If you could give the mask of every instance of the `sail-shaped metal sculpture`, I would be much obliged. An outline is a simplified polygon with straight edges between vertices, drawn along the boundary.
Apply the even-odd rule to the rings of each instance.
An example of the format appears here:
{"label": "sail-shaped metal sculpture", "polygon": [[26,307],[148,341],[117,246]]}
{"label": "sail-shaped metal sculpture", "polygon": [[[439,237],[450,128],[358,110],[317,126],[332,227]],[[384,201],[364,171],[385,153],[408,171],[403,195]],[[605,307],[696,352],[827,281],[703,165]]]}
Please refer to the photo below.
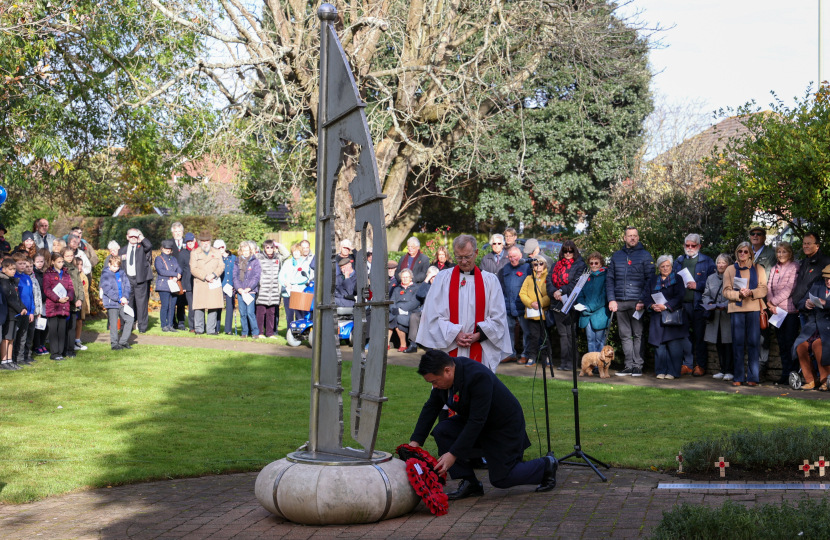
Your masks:
{"label": "sail-shaped metal sculpture", "polygon": [[[334,457],[359,460],[373,458],[383,398],[387,357],[388,299],[387,252],[383,202],[374,149],[364,109],[366,105],[361,99],[349,63],[333,26],[337,18],[337,10],[331,4],[322,4],[318,11],[321,23],[319,103],[318,116],[318,152],[316,253],[317,265],[315,296],[309,443],[304,458],[325,460]],[[357,449],[343,445],[343,388],[341,382],[342,365],[337,328],[337,307],[334,301],[336,247],[334,229],[334,194],[346,153],[360,148],[354,179],[348,184],[355,215],[355,230],[361,234],[360,248],[355,253],[358,302],[354,306],[354,355],[352,368],[351,415],[350,421],[352,437],[363,448]],[[369,228],[371,225],[374,260],[369,273],[366,260]],[[367,323],[371,332],[368,352],[363,346]]]}

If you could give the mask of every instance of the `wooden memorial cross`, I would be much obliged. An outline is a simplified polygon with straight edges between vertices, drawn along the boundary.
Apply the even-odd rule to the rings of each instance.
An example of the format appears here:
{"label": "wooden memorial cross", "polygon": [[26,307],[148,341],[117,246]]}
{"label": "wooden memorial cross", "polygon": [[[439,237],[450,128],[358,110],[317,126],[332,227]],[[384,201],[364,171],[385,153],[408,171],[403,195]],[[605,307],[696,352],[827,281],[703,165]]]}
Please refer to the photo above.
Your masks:
{"label": "wooden memorial cross", "polygon": [[818,462],[817,460],[814,464],[817,469],[818,469],[820,477],[826,476],[825,475],[825,467],[829,466],[827,461],[825,461],[824,456],[820,456]]}
{"label": "wooden memorial cross", "polygon": [[723,457],[719,457],[719,461],[714,463],[715,466],[719,468],[720,473],[720,477],[725,477],[725,469],[730,466],[729,462],[725,462]]}
{"label": "wooden memorial cross", "polygon": [[803,465],[799,465],[799,469],[804,471],[804,474],[805,478],[810,476],[810,472],[814,467],[810,464],[808,460],[804,460],[804,461]]}
{"label": "wooden memorial cross", "polygon": [[683,472],[682,466],[683,461],[682,452],[681,450],[678,455],[677,457],[676,455],[676,460],[678,463],[678,472],[681,473]]}

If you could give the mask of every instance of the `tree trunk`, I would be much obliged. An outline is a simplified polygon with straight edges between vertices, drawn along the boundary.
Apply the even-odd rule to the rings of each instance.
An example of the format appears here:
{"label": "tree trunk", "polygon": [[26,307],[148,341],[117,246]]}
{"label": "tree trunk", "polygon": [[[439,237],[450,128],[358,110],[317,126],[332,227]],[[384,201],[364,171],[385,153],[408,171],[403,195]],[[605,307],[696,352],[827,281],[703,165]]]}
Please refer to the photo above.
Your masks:
{"label": "tree trunk", "polygon": [[400,218],[390,225],[387,226],[387,243],[391,251],[399,251],[402,245],[408,238],[412,229],[419,219],[424,199],[420,199],[406,210]]}

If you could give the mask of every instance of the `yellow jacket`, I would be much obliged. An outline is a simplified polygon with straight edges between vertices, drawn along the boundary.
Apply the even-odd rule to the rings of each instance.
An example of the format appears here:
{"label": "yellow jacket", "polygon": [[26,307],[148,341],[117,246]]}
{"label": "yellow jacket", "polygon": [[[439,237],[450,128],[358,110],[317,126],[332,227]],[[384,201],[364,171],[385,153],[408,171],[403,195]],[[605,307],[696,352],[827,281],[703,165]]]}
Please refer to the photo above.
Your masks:
{"label": "yellow jacket", "polygon": [[[537,301],[534,289],[534,276],[528,275],[523,284],[519,294],[520,299],[527,309],[532,309],[532,303]],[[536,286],[538,287],[539,299],[541,303],[541,317],[545,321],[544,310],[551,305],[551,300],[546,291],[546,284],[547,270],[544,270],[538,278],[535,278]],[[525,313],[525,318],[531,320],[539,320],[539,317],[528,317]]]}

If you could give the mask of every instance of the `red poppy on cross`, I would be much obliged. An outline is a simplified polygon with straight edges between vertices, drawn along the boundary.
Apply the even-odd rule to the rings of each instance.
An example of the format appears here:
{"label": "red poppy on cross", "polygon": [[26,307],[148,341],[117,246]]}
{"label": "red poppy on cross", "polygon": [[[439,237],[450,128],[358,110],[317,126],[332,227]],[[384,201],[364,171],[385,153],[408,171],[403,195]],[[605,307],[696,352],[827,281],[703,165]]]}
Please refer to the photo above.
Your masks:
{"label": "red poppy on cross", "polygon": [[808,460],[804,460],[803,465],[800,465],[798,468],[804,472],[805,478],[810,476],[810,472],[814,467],[810,464]]}
{"label": "red poppy on cross", "polygon": [[827,460],[826,462],[824,456],[820,456],[818,462],[817,460],[814,464],[817,469],[818,469],[820,477],[826,476],[825,475],[825,467],[829,466]]}
{"label": "red poppy on cross", "polygon": [[719,457],[718,461],[714,463],[715,466],[719,468],[720,473],[720,477],[725,477],[725,469],[730,466],[729,462],[725,462],[723,457]]}
{"label": "red poppy on cross", "polygon": [[678,472],[681,473],[683,472],[682,467],[683,459],[682,455],[682,451],[680,451],[678,455],[677,457],[676,455],[676,460],[679,464],[678,468]]}

